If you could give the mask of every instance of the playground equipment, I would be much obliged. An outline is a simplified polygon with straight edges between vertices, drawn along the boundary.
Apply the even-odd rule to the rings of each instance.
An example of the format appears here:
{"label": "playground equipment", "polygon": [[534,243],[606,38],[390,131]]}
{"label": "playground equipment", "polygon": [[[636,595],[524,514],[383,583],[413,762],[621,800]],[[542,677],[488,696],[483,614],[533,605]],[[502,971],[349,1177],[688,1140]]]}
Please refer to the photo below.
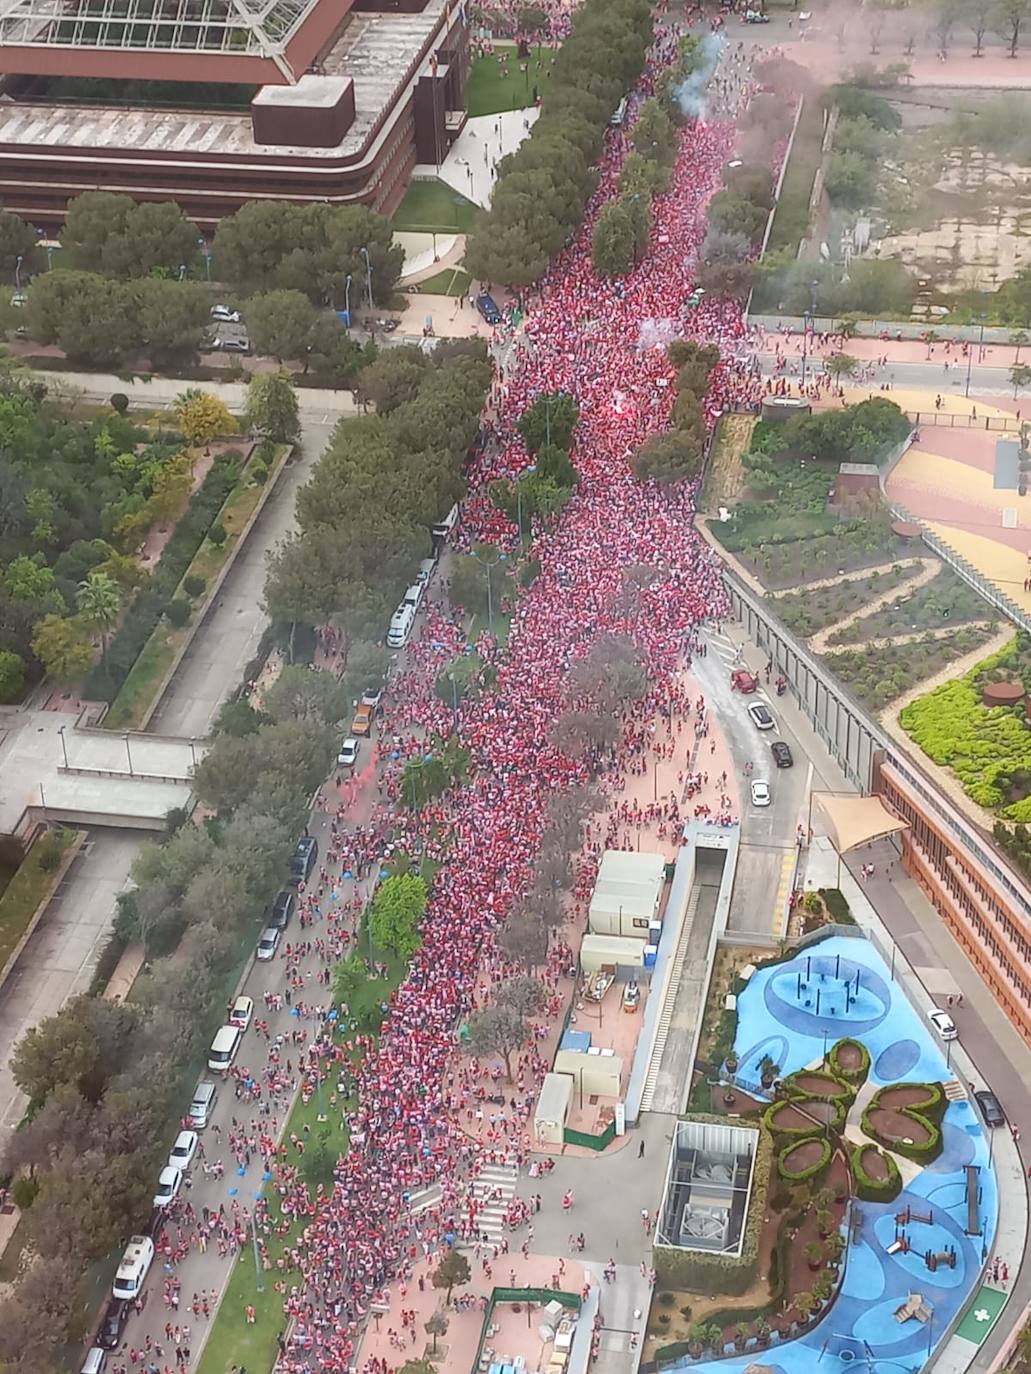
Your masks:
{"label": "playground equipment", "polygon": [[925,1251],[924,1256],[925,1265],[930,1272],[935,1272],[940,1265],[952,1269],[956,1268],[957,1258],[955,1246],[948,1246],[945,1250],[934,1252],[930,1250]]}
{"label": "playground equipment", "polygon": [[928,1302],[921,1293],[911,1293],[907,1295],[907,1300],[896,1309],[894,1315],[897,1322],[904,1323],[911,1319],[915,1319],[922,1324],[926,1323],[933,1313],[933,1305]]}

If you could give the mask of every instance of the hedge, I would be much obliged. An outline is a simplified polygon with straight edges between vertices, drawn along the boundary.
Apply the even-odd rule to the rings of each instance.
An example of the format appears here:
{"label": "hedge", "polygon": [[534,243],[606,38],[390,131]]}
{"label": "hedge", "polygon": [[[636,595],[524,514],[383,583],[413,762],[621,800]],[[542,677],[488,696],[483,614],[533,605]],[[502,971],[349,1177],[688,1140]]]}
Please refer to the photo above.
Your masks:
{"label": "hedge", "polygon": [[[856,1095],[856,1086],[846,1078],[829,1068],[825,1067],[814,1069],[799,1069],[782,1080],[783,1087],[794,1102],[808,1100],[844,1102],[850,1106]],[[829,1092],[823,1093],[795,1086],[799,1078],[821,1076],[831,1080],[837,1084],[839,1091],[834,1093]]]}
{"label": "hedge", "polygon": [[837,923],[855,925],[856,921],[842,892],[836,888],[820,888],[819,892],[829,913]]}
{"label": "hedge", "polygon": [[828,1138],[820,1139],[821,1152],[819,1157],[814,1163],[799,1170],[792,1170],[786,1166],[785,1161],[792,1151],[809,1142],[809,1139],[791,1141],[782,1147],[778,1156],[778,1172],[783,1179],[789,1182],[800,1182],[816,1178],[828,1168],[833,1155],[833,1148]]}
{"label": "hedge", "polygon": [[[850,1037],[844,1037],[836,1042],[830,1049],[828,1059],[831,1071],[835,1076],[852,1085],[853,1089],[857,1089],[866,1081],[871,1065],[871,1058],[868,1050],[862,1042]],[[839,1051],[846,1046],[860,1050],[860,1064],[858,1068],[849,1070],[839,1063]]]}
{"label": "hedge", "polygon": [[[855,1181],[856,1195],[860,1200],[874,1202],[891,1202],[903,1188],[903,1183],[897,1163],[890,1152],[880,1150],[868,1143],[862,1143],[854,1148],[851,1157],[852,1170]],[[884,1180],[873,1179],[864,1169],[861,1162],[863,1154],[870,1150],[875,1150],[885,1162],[888,1175]]]}
{"label": "hedge", "polygon": [[[936,1082],[921,1084],[890,1084],[878,1089],[863,1113],[861,1123],[863,1131],[885,1149],[923,1165],[931,1163],[941,1152],[943,1140],[940,1124],[948,1105],[942,1085]],[[902,1107],[892,1108],[898,1113],[924,1125],[929,1133],[927,1140],[910,1144],[884,1136],[872,1123],[870,1115],[880,1104],[881,1096],[899,1087],[921,1087],[927,1090],[927,1099]]]}
{"label": "hedge", "polygon": [[[823,1134],[827,1128],[837,1133],[843,1129],[849,1105],[840,1098],[821,1098],[797,1093],[793,1098],[776,1101],[766,1108],[763,1114],[763,1126],[782,1141],[797,1142],[815,1135]],[[826,1123],[819,1121],[796,1126],[786,1126],[777,1122],[778,1115],[790,1108],[799,1107],[804,1108],[807,1101],[814,1102],[831,1102],[834,1107],[834,1116]]]}
{"label": "hedge", "polygon": [[82,694],[89,699],[113,701],[174,595],[191,562],[239,477],[239,467],[232,461],[219,456],[215,461],[168,541],[148,581],[140,588],[108,646],[105,660],[95,665],[83,683]]}

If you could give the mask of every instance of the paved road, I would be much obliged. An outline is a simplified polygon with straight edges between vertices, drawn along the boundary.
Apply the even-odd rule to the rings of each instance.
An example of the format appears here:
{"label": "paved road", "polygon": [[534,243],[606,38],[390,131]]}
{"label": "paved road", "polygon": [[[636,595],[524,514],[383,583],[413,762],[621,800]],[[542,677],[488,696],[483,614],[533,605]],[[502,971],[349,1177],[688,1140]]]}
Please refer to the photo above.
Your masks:
{"label": "paved road", "polygon": [[[740,796],[741,836],[736,880],[727,929],[737,933],[780,934],[782,917],[794,865],[796,828],[801,821],[807,825],[809,786],[825,787],[817,755],[811,768],[807,761],[815,756],[802,752],[784,721],[780,700],[762,678],[758,692],[747,696],[731,688],[730,669],[741,662],[740,639],[735,627],[729,632],[709,631],[705,637],[709,653],[694,662],[692,669],[702,685],[709,707],[715,711],[730,747]],[[777,722],[773,730],[759,732],[746,711],[751,702],[763,702]],[[783,738],[792,749],[796,765],[788,770],[776,768],[770,750],[771,741]],[[750,802],[750,779],[767,780],[773,797],[769,807],[757,807]],[[757,650],[748,661],[760,669],[763,662]]]}
{"label": "paved road", "polygon": [[149,726],[151,732],[196,738],[206,737],[225,695],[241,680],[244,669],[256,651],[268,619],[262,604],[268,554],[294,526],[294,509],[297,490],[309,478],[313,465],[328,443],[337,418],[321,409],[305,412],[303,440],[288,468],[284,471],[222,587],[217,600],[191,645]]}
{"label": "paved road", "polygon": [[88,850],[76,859],[59,886],[47,914],[27,944],[0,995],[0,1152],[23,1114],[27,1101],[17,1088],[10,1071],[10,1055],[14,1044],[26,1030],[60,1008],[69,997],[88,988],[97,956],[106,940],[117,894],[126,883],[129,868],[141,840],[137,832],[99,829],[90,835]]}
{"label": "paved road", "polygon": [[[1025,1171],[1031,1163],[1031,1049],[1024,1043],[918,886],[900,870],[895,849],[886,841],[876,848],[857,854],[849,866],[855,874],[859,863],[874,862],[874,878],[861,882],[864,892],[933,1000],[943,1003],[948,995],[963,994],[963,1006],[952,1009],[963,1047],[987,1083],[997,1094],[1011,1122],[1021,1131],[1019,1146]],[[775,702],[780,735],[791,745],[796,759],[795,774],[800,775],[799,760],[814,760],[814,787],[846,792],[854,792],[792,699],[786,696]],[[1031,1267],[1025,1250],[1024,1263],[1016,1277],[1011,1264],[1011,1300],[971,1367],[982,1372],[1009,1340],[1013,1327],[1031,1300]],[[749,642],[744,657],[751,666],[762,666],[763,653]],[[735,624],[729,633],[736,643],[745,642],[742,632]],[[890,876],[888,865],[895,860]]]}
{"label": "paved road", "polygon": [[[996,397],[1013,395],[1008,366],[976,362],[976,347],[967,394],[967,366],[959,360],[951,361],[947,373],[942,362],[889,361],[886,367],[873,367],[872,384],[876,386],[889,381],[895,389],[912,388],[936,393]],[[800,380],[801,358],[791,357],[785,373],[778,372],[776,355],[771,351],[762,351],[757,354],[764,376],[785,376],[796,383]],[[823,358],[809,357],[806,363],[807,383],[823,374]],[[846,378],[842,383],[846,386],[863,384]],[[844,351],[848,352],[847,342]]]}
{"label": "paved road", "polygon": [[[116,893],[125,885],[132,860],[144,838],[138,831],[92,831],[90,855],[75,862],[61,887],[59,904],[45,917],[4,989],[0,1007],[0,1143],[21,1117],[25,1104],[6,1068],[15,1042],[28,1028],[58,1011],[72,993],[88,986],[98,956],[109,934]],[[304,397],[302,457],[281,479],[225,585],[221,601],[197,635],[197,649],[171,684],[153,729],[202,737],[225,695],[236,685],[266,623],[260,604],[266,553],[291,525],[296,490],[325,446],[338,416],[324,407],[327,398],[317,393]],[[119,388],[135,395],[147,384],[125,385],[114,378],[96,378],[97,395]],[[350,393],[339,393],[338,403],[347,411]]]}

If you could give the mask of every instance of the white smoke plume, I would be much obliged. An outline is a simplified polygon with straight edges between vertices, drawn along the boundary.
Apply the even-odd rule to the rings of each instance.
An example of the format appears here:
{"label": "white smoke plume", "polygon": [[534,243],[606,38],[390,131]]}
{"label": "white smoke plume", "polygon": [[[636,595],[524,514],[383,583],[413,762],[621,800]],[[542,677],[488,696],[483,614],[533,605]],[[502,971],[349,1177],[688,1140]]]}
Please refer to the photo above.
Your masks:
{"label": "white smoke plume", "polygon": [[696,65],[693,71],[676,89],[676,95],[683,113],[686,117],[700,118],[704,115],[706,91],[719,60],[725,41],[721,36],[711,33],[705,36],[695,51]]}

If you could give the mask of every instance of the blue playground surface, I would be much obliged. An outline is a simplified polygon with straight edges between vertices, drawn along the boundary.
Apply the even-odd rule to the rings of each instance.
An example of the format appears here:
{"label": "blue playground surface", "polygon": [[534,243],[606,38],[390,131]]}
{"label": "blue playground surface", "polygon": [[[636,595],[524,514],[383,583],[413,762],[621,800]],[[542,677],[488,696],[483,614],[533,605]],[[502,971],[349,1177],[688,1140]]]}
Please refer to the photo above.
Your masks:
{"label": "blue playground surface", "polygon": [[[710,1374],[740,1374],[755,1361],[777,1374],[836,1374],[847,1369],[896,1374],[919,1369],[979,1280],[983,1253],[989,1254],[997,1217],[998,1195],[985,1132],[971,1105],[965,1100],[949,1104],[943,1123],[944,1148],[936,1160],[916,1175],[891,1203],[853,1202],[853,1214],[862,1217],[859,1238],[844,1252],[844,1282],[836,1302],[800,1337],[723,1359],[676,1362]],[[835,1041],[848,1035],[863,1042],[871,1055],[870,1083],[949,1081],[953,1077],[930,1029],[912,1007],[874,947],[864,939],[835,937],[812,946],[789,961],[756,972],[737,1000],[738,1026],[734,1047],[739,1059],[739,1083],[759,1082],[759,1060],[768,1053],[785,1075],[818,1062]],[[981,1236],[966,1236],[966,1164],[979,1168]],[[895,1312],[911,1292],[919,1292],[934,1311],[931,1322],[896,1321]],[[905,1229],[913,1250],[892,1255],[886,1250],[896,1237],[895,1216],[909,1208],[915,1216]],[[956,1267],[926,1268],[923,1252],[956,1250]],[[914,1219],[931,1214],[930,1224]]]}

